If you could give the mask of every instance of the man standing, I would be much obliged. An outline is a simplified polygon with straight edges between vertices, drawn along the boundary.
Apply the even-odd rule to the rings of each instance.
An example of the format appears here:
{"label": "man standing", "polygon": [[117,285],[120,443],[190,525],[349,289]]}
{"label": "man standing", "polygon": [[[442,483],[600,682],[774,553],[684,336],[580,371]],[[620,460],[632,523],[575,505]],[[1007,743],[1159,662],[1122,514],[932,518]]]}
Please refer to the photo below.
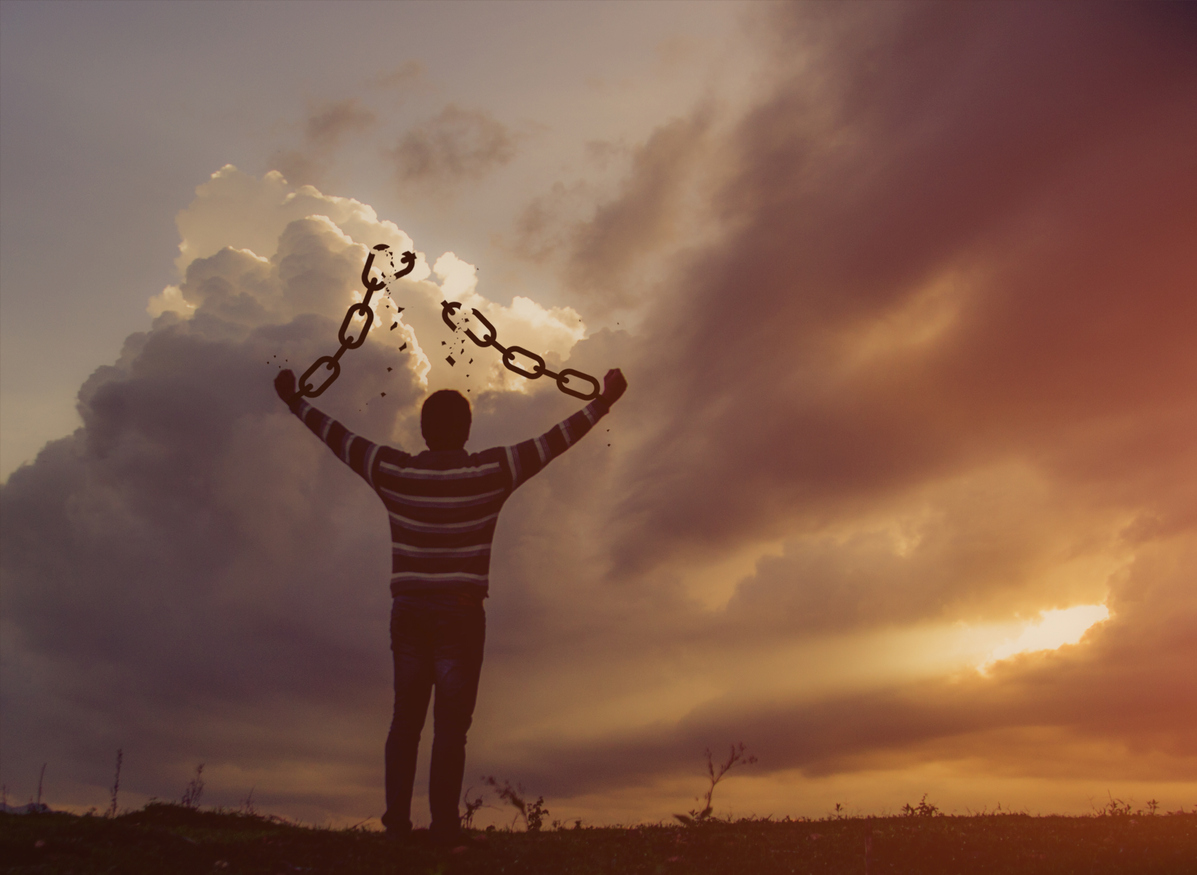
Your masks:
{"label": "man standing", "polygon": [[627,388],[626,380],[617,368],[605,374],[603,391],[594,401],[541,436],[512,446],[498,447],[470,455],[464,448],[471,426],[470,402],[456,391],[442,390],[431,394],[422,407],[421,426],[428,450],[415,456],[359,437],[297,396],[294,373],[284,369],[275,380],[276,391],[294,413],[380,495],[389,515],[392,541],[391,624],[395,696],[393,719],[385,748],[386,812],[381,819],[389,834],[403,837],[411,832],[410,810],[418,745],[433,686],[436,690],[430,782],[431,836],[436,843],[454,844],[460,835],[459,801],[464,771],[466,733],[472,721],[482,660],[485,631],[483,600],[487,595],[491,545],[499,512],[512,492],[588,432]]}

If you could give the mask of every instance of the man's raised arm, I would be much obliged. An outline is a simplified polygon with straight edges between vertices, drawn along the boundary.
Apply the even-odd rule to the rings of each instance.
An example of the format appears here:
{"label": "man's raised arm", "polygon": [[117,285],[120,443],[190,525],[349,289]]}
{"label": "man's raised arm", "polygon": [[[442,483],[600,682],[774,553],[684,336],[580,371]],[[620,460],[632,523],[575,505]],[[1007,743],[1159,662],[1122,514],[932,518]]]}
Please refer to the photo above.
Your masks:
{"label": "man's raised arm", "polygon": [[512,476],[512,489],[516,488],[543,469],[551,460],[564,452],[586,434],[622,395],[627,387],[627,382],[619,369],[610,369],[604,377],[604,388],[597,398],[580,411],[567,418],[539,437],[505,448],[508,466]]}
{"label": "man's raised arm", "polygon": [[294,374],[289,370],[284,370],[275,378],[275,388],[279,396],[310,430],[326,443],[335,455],[373,486],[373,469],[381,446],[348,430],[341,424],[310,404],[297,393]]}

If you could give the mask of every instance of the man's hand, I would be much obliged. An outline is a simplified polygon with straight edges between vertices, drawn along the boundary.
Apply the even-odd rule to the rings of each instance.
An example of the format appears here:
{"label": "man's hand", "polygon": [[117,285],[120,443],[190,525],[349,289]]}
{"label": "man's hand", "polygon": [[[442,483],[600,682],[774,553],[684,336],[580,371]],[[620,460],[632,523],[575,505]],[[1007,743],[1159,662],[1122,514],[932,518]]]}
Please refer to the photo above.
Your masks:
{"label": "man's hand", "polygon": [[281,399],[286,403],[290,404],[296,393],[296,382],[294,374],[291,370],[287,369],[281,371],[275,379],[274,383],[276,391]]}
{"label": "man's hand", "polygon": [[612,404],[622,396],[627,387],[627,382],[619,369],[611,369],[605,374],[603,390],[599,395],[607,402],[608,406]]}

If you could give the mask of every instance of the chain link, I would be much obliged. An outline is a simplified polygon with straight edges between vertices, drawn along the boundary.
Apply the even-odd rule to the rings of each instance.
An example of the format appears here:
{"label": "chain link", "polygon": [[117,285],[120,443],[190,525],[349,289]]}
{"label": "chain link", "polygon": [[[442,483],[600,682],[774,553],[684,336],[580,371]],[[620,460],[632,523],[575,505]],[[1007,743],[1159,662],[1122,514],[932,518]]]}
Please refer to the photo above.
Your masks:
{"label": "chain link", "polygon": [[[600,393],[600,384],[596,378],[571,368],[567,368],[558,373],[548,370],[544,359],[535,353],[516,345],[508,347],[498,342],[496,328],[476,309],[470,309],[473,315],[487,331],[487,335],[480,339],[468,327],[463,330],[469,339],[481,348],[492,347],[502,354],[502,364],[508,369],[530,380],[545,376],[553,378],[562,392],[587,401],[597,398]],[[456,332],[459,327],[450,318],[462,305],[458,302],[442,301],[442,319],[449,328]],[[571,377],[591,384],[590,393],[580,392],[567,385]],[[533,369],[528,372],[514,363],[517,354],[531,361]]]}
{"label": "chain link", "polygon": [[[362,276],[365,293],[364,300],[349,307],[338,333],[340,347],[335,354],[318,358],[300,377],[296,396],[314,398],[323,393],[340,374],[340,359],[347,349],[356,349],[363,345],[374,320],[374,314],[369,305],[374,293],[384,288],[392,281],[407,275],[414,269],[416,257],[414,252],[408,251],[403,253],[399,261],[407,266],[391,275],[390,279],[374,279],[369,276],[377,255],[390,254],[390,246],[378,243],[368,254]],[[364,317],[364,323],[357,337],[348,336],[351,324],[357,315]],[[308,382],[321,367],[328,368],[329,374],[318,387]],[[395,266],[392,254],[391,267]]]}

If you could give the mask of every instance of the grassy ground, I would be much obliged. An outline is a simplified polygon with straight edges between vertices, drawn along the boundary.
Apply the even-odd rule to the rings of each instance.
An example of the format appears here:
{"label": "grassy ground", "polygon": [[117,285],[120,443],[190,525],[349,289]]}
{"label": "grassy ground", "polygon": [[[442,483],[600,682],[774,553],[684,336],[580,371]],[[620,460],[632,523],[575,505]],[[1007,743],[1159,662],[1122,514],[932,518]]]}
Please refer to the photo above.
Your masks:
{"label": "grassy ground", "polygon": [[772,873],[824,873],[874,875],[897,873],[981,875],[988,873],[1063,875],[1070,873],[1146,873],[1174,875],[1197,872],[1197,813],[1150,816],[1032,817],[1024,815],[930,816],[837,819],[813,822],[717,821],[690,827],[663,825],[632,828],[582,828],[536,833],[496,831],[471,834],[464,850],[438,850],[417,841],[400,845],[375,832],[307,828],[259,816],[195,810],[176,805],[157,804],[114,818],[56,813],[0,816],[0,872],[26,875],[37,873],[200,873],[204,875],[320,873],[385,873],[399,875],[610,873],[765,875]]}

